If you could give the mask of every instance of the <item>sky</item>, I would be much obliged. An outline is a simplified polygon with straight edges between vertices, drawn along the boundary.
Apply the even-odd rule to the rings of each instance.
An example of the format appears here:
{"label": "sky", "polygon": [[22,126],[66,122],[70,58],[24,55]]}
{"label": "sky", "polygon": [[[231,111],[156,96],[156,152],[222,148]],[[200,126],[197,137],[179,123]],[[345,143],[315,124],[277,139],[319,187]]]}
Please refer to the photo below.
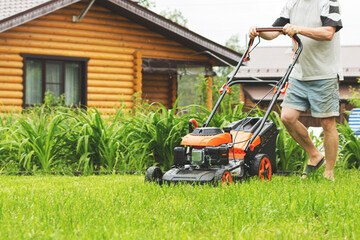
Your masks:
{"label": "sky", "polygon": [[[261,27],[267,27],[271,25],[279,15],[282,8],[287,0],[153,0],[156,6],[151,8],[151,10],[159,13],[163,10],[172,9],[179,9],[187,20],[187,27],[191,30],[213,41],[224,45],[229,38],[234,35],[238,35],[242,46],[246,46],[247,42],[246,36],[250,26],[255,25]],[[340,31],[342,45],[360,45],[360,0],[339,0],[341,8],[342,22],[344,27]],[[291,41],[285,37],[282,37],[272,41],[265,41],[264,45],[291,45]]]}

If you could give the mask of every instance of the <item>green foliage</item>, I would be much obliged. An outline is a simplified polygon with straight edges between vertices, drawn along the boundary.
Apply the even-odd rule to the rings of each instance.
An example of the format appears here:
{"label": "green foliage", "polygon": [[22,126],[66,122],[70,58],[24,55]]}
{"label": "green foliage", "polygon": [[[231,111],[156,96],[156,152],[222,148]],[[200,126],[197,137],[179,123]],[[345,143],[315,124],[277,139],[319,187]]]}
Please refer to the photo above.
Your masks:
{"label": "green foliage", "polygon": [[183,16],[182,12],[178,9],[168,9],[160,12],[160,16],[161,15],[166,18],[184,27],[186,27],[188,20]]}
{"label": "green foliage", "polygon": [[[75,109],[56,105],[51,107],[46,104],[28,109],[23,113],[5,113],[0,116],[0,170],[8,172],[19,171],[56,171],[67,172],[78,171],[89,173],[96,171],[144,171],[148,166],[157,165],[164,169],[168,169],[172,164],[174,147],[179,146],[182,138],[188,133],[188,121],[192,118],[196,120],[201,127],[212,111],[201,105],[190,105],[186,107],[177,107],[177,101],[172,110],[166,109],[162,104],[153,104],[137,101],[132,111],[122,108],[118,109],[117,114],[113,116],[101,116],[97,109]],[[296,171],[301,171],[308,158],[306,152],[294,141],[281,122],[279,114],[274,112],[270,116],[280,130],[277,141],[277,164],[279,170]],[[340,136],[340,144],[339,165],[348,168],[360,168],[360,141],[353,134],[347,123],[343,125],[338,125]],[[224,101],[220,105],[209,126],[222,128],[237,120],[245,117],[247,113],[243,111],[243,104],[235,105]],[[321,151],[322,139],[317,139],[311,135],[313,142]],[[257,110],[250,116],[263,116],[263,111]]]}
{"label": "green foliage", "polygon": [[138,0],[138,4],[146,8],[151,8],[156,6],[154,5],[156,5],[154,1],[148,0]]}
{"label": "green foliage", "polygon": [[339,156],[339,164],[346,168],[357,168],[357,170],[360,166],[360,139],[354,135],[354,134],[349,125],[346,119],[344,124],[338,124],[337,127],[339,134],[339,149],[340,147]]}
{"label": "green foliage", "polygon": [[208,97],[208,90],[207,92],[208,86],[208,81],[206,77],[205,78],[203,74],[201,74],[196,77],[196,91],[197,99],[199,100],[198,104],[205,104]]}
{"label": "green foliage", "polygon": [[[356,108],[360,108],[360,87],[358,90],[355,88],[351,86],[349,87],[349,91],[351,94],[352,95],[348,98],[348,102]],[[360,83],[360,79],[359,78],[358,83]]]}
{"label": "green foliage", "polygon": [[13,124],[6,128],[1,129],[6,132],[6,139],[0,142],[0,154],[8,161],[14,161],[18,164],[20,169],[28,170],[32,170],[39,168],[47,172],[60,161],[67,161],[64,157],[67,147],[66,137],[68,133],[64,123],[65,117],[63,113],[59,112],[55,115],[49,113],[45,105],[44,105],[19,117]]}

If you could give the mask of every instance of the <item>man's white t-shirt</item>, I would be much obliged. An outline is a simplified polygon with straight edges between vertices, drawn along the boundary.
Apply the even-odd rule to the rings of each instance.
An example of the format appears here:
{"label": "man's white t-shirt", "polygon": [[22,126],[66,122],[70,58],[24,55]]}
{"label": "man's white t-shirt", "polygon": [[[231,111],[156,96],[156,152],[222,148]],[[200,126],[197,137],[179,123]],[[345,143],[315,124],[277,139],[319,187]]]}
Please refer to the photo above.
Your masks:
{"label": "man's white t-shirt", "polygon": [[343,79],[342,69],[340,55],[340,38],[339,31],[342,27],[339,4],[337,0],[289,0],[283,9],[279,18],[274,22],[273,26],[283,26],[288,23],[294,25],[313,28],[327,26],[331,26],[336,28],[335,35],[331,41],[318,41],[299,34],[299,37],[303,44],[303,50],[290,76],[301,81],[317,80],[333,78]]}

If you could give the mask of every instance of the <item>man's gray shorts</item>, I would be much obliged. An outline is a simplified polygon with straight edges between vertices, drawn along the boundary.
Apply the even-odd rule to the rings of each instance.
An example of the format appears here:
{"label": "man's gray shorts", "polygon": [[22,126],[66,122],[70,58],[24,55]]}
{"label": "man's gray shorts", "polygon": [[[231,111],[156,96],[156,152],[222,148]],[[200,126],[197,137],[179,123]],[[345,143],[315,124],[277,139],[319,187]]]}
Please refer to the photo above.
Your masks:
{"label": "man's gray shorts", "polygon": [[318,118],[325,118],[335,116],[339,116],[339,86],[337,78],[332,79],[328,79],[308,81],[300,81],[293,78],[289,78],[289,85],[286,91],[283,103],[280,106],[301,111],[307,111],[310,107],[312,116]]}

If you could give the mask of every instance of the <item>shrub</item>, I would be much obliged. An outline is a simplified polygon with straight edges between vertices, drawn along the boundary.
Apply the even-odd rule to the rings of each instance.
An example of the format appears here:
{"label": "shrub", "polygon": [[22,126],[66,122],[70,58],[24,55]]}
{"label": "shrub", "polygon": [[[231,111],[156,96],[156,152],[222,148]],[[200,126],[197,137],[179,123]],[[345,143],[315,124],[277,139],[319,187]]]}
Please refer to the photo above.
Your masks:
{"label": "shrub", "polygon": [[360,166],[360,139],[354,135],[354,134],[349,125],[347,121],[345,120],[344,124],[338,124],[337,127],[340,136],[339,139],[339,164],[346,168],[359,168]]}

